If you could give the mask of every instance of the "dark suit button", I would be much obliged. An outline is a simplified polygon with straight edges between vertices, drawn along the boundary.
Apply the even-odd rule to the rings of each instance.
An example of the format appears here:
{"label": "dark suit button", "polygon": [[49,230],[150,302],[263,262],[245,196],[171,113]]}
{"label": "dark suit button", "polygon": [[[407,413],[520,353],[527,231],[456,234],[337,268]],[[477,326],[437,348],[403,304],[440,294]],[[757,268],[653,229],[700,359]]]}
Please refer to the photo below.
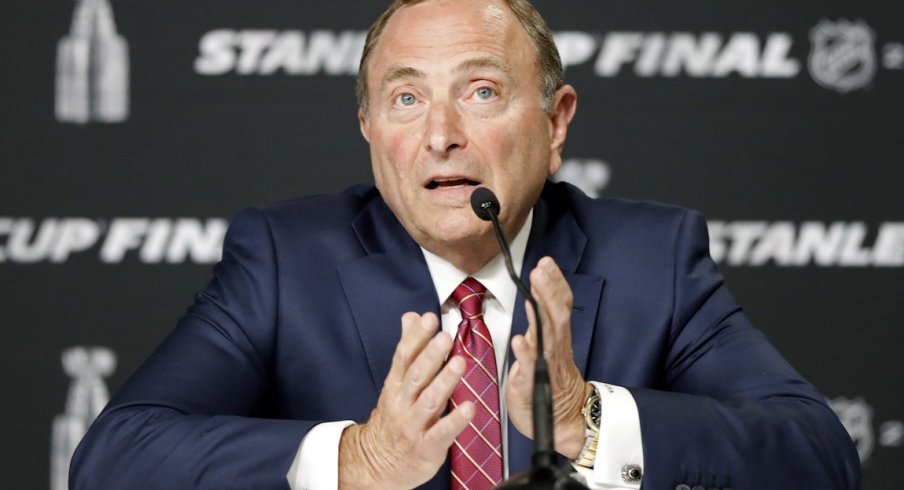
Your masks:
{"label": "dark suit button", "polygon": [[691,490],[691,489],[688,485],[684,484],[680,484],[675,487],[675,490]]}

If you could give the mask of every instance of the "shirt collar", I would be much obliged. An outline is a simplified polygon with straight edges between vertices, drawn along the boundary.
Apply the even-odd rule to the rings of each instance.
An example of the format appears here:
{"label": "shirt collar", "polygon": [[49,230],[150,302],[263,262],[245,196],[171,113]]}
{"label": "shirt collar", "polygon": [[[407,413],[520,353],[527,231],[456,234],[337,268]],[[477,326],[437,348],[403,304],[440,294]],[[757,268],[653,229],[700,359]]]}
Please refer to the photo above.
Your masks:
{"label": "shirt collar", "polygon": [[[471,275],[485,286],[490,294],[499,300],[507,314],[514,315],[514,302],[517,295],[517,288],[509,277],[502,254],[499,253],[477,272]],[[421,247],[441,305],[445,303],[456,288],[468,275],[460,270],[444,259],[432,253]],[[521,229],[510,243],[510,248],[513,266],[517,275],[520,276],[528,239],[532,225],[533,210],[531,210]]]}

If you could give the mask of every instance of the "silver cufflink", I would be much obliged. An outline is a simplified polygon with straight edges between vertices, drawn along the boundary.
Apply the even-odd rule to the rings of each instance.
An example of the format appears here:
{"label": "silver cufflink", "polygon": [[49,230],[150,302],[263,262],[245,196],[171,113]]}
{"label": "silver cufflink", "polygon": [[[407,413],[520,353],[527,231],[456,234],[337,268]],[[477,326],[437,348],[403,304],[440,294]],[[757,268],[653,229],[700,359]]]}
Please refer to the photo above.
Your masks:
{"label": "silver cufflink", "polygon": [[642,477],[642,470],[640,466],[635,464],[625,464],[621,469],[621,477],[625,483],[637,483],[641,481]]}

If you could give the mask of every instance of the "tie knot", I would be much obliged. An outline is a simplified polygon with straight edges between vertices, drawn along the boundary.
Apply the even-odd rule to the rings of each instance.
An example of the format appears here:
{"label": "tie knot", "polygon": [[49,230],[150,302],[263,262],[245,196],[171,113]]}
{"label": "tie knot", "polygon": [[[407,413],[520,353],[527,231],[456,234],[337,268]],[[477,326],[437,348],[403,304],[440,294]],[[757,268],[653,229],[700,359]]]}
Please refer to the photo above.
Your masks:
{"label": "tie knot", "polygon": [[461,311],[462,319],[471,319],[482,315],[482,304],[483,298],[486,293],[486,288],[478,281],[472,277],[468,277],[453,291],[452,298],[458,305]]}

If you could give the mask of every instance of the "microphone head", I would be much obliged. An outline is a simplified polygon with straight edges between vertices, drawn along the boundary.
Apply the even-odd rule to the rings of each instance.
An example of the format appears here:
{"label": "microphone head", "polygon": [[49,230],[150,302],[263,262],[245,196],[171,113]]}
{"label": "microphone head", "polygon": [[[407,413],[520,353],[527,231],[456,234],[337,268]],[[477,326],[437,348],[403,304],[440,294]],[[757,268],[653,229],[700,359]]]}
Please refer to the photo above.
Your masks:
{"label": "microphone head", "polygon": [[472,208],[477,216],[481,219],[487,221],[491,221],[490,212],[498,216],[500,209],[500,204],[494,193],[490,189],[483,187],[479,187],[472,192],[471,199]]}

